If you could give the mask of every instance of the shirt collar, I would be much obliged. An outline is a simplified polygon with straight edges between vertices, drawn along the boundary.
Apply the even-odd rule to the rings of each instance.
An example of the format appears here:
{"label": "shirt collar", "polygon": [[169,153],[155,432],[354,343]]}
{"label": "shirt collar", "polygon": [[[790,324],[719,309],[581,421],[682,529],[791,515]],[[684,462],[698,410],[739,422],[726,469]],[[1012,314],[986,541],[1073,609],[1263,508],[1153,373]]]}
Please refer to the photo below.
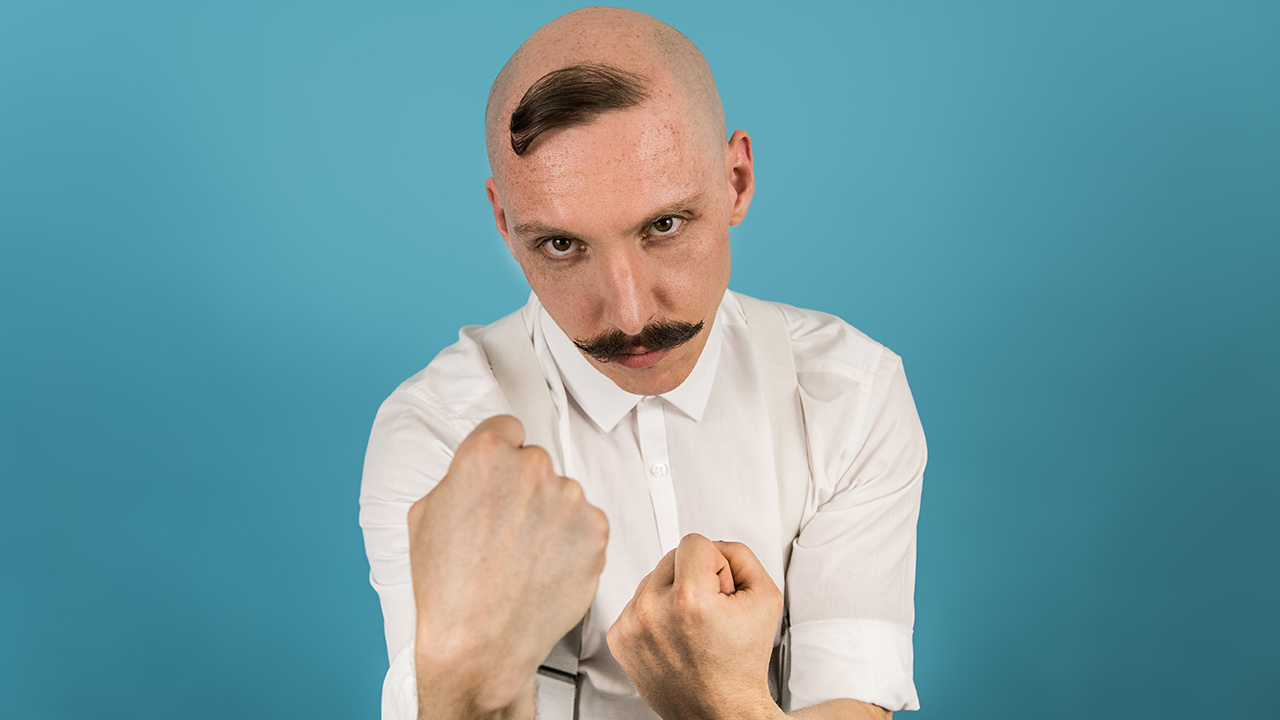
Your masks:
{"label": "shirt collar", "polygon": [[[620,420],[636,406],[643,396],[627,392],[590,364],[565,333],[552,319],[536,298],[532,295],[530,300],[549,351],[568,393],[603,432],[611,432]],[[719,306],[704,349],[689,376],[676,388],[659,396],[696,422],[701,420],[711,391],[721,350],[726,301],[730,297],[727,291]]]}

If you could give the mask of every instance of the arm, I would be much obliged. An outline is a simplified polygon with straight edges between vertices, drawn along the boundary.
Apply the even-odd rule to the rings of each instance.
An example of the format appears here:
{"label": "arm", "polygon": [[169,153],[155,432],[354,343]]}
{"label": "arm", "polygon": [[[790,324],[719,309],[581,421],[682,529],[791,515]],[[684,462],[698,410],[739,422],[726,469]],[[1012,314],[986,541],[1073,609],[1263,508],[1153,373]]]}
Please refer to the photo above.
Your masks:
{"label": "arm", "polygon": [[[876,396],[859,422],[831,423],[849,430],[831,437],[845,452],[819,452],[836,467],[825,474],[837,480],[820,489],[818,507],[795,542],[788,570],[792,649],[790,686],[795,718],[891,718],[888,708],[907,709],[918,707],[911,675],[915,533],[925,456],[924,436],[898,358],[886,351],[877,369]],[[746,547],[718,559],[704,549],[700,573],[720,574],[722,563],[732,568],[736,588],[715,588],[707,579],[669,571],[687,549],[696,558],[696,536],[689,536],[641,585],[609,634],[609,647],[651,707],[667,720],[683,717],[777,718],[783,714],[770,700],[765,681],[777,616],[770,623],[750,624],[735,616],[731,599],[741,596],[741,604],[765,605],[775,588]],[[840,418],[815,414],[806,419],[830,422]]]}
{"label": "arm", "polygon": [[850,699],[836,699],[789,713],[790,717],[799,720],[888,720],[892,718],[893,713],[876,705]]}
{"label": "arm", "polygon": [[522,425],[512,416],[498,416],[482,422],[461,444],[447,474],[434,489],[409,509],[408,524],[417,625],[416,663],[419,698],[432,697],[432,702],[420,702],[419,718],[532,717],[535,670],[554,644],[584,615],[593,597],[604,563],[608,524],[603,512],[587,503],[578,483],[555,475],[549,455],[539,447],[525,447]]}
{"label": "arm", "polygon": [[[640,695],[663,719],[704,718],[775,720],[787,717],[769,695],[767,675],[773,636],[782,608],[782,595],[750,549],[740,543],[714,542],[691,533],[639,584],[635,595],[607,634],[610,650],[634,682]],[[812,720],[881,720],[892,715],[888,710],[855,700],[837,699],[797,711],[790,716]]]}
{"label": "arm", "polygon": [[381,408],[370,439],[361,494],[361,517],[374,587],[382,604],[391,665],[383,689],[383,720],[411,720],[416,717],[533,717],[533,679],[537,666],[555,641],[577,621],[589,604],[603,559],[607,525],[602,513],[586,503],[576,482],[556,477],[543,450],[519,446],[523,438],[519,423],[509,416],[483,422],[466,438],[429,405],[412,395],[398,392]]}
{"label": "arm", "polygon": [[792,707],[799,708],[837,698],[855,698],[894,710],[911,710],[919,707],[913,680],[912,632],[917,522],[926,456],[924,434],[898,357],[886,351],[875,369],[872,398],[862,417],[841,426],[833,405],[806,404],[806,420],[842,430],[818,435],[829,445],[813,453],[815,465],[825,458],[825,467],[815,467],[819,495],[816,509],[794,542],[787,572],[790,631],[791,691]]}

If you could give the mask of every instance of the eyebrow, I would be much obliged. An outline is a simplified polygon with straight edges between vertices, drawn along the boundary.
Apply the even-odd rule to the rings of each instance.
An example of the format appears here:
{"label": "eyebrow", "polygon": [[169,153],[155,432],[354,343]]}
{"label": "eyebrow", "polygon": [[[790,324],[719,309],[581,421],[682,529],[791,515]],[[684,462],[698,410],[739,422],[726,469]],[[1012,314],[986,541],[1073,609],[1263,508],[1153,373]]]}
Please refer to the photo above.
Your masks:
{"label": "eyebrow", "polygon": [[[695,194],[660,207],[631,229],[632,233],[637,233],[662,218],[690,211],[702,203],[706,194],[704,190]],[[578,239],[577,234],[566,231],[562,229],[536,222],[519,223],[514,227],[515,233],[527,242],[550,237],[561,237],[569,239]]]}

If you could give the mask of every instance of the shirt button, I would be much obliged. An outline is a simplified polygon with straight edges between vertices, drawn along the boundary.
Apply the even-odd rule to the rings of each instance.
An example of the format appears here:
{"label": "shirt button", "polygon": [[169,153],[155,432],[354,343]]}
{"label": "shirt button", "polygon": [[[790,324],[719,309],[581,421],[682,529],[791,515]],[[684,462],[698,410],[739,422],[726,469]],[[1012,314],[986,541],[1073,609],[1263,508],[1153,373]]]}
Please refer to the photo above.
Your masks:
{"label": "shirt button", "polygon": [[665,476],[668,472],[668,467],[662,463],[655,463],[650,469],[651,474],[656,477],[660,477]]}

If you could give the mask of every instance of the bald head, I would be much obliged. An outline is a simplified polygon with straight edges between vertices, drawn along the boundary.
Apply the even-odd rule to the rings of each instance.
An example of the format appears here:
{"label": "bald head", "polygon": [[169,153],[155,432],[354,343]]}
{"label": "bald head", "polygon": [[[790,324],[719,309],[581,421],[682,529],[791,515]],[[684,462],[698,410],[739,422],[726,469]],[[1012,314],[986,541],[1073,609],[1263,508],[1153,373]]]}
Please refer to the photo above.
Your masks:
{"label": "bald head", "polygon": [[717,149],[726,141],[723,110],[712,73],[703,55],[687,37],[668,25],[640,12],[610,7],[588,7],[563,15],[540,28],[517,49],[493,82],[486,110],[486,141],[491,169],[496,178],[505,166],[526,152],[535,151],[538,136],[553,129],[588,123],[600,113],[650,103],[663,103],[667,109],[678,108],[700,140]]}

